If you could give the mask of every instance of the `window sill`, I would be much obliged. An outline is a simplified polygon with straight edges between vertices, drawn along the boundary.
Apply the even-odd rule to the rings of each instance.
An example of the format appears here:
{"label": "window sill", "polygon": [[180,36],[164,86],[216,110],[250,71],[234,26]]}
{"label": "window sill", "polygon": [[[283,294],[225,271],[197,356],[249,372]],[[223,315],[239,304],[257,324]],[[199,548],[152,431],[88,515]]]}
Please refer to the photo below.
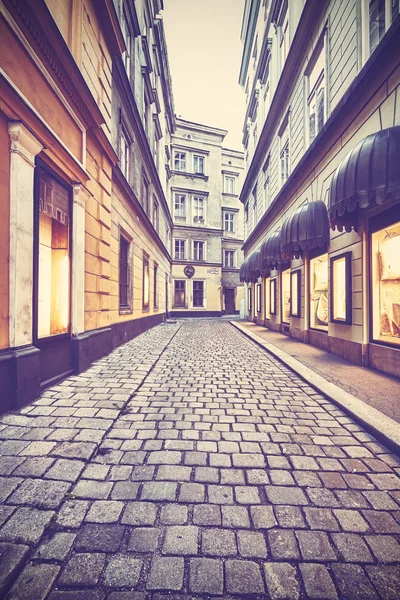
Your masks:
{"label": "window sill", "polygon": [[142,312],[147,313],[151,312],[150,311],[150,308],[148,307],[145,308],[144,306],[142,309]]}
{"label": "window sill", "polygon": [[119,309],[119,313],[120,315],[133,314],[133,309],[130,307],[120,307]]}

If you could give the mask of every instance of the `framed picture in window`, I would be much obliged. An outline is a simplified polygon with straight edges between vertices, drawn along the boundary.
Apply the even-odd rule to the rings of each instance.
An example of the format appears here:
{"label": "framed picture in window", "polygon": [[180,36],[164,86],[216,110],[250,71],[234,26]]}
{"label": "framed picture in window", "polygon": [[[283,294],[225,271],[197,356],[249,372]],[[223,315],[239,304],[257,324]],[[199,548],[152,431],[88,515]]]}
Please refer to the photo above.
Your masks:
{"label": "framed picture in window", "polygon": [[300,297],[301,275],[301,270],[296,270],[291,272],[290,281],[290,293],[291,303],[290,316],[295,317],[300,317],[301,313]]}
{"label": "framed picture in window", "polygon": [[330,259],[330,279],[331,283],[330,306],[330,312],[331,322],[335,323],[352,324],[352,292],[351,265],[352,252],[347,252]]}
{"label": "framed picture in window", "polygon": [[270,314],[276,315],[276,278],[270,280]]}

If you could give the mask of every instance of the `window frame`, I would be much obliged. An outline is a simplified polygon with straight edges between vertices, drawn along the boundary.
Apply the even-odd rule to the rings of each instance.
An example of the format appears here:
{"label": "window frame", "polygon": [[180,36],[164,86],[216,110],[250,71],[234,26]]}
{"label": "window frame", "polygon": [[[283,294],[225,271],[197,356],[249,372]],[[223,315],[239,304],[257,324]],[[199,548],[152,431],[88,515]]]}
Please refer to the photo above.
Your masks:
{"label": "window frame", "polygon": [[149,180],[144,172],[142,173],[141,192],[142,206],[146,214],[149,215],[150,193],[150,184]]}
{"label": "window frame", "polygon": [[277,297],[276,299],[277,291],[277,277],[275,276],[274,278],[270,277],[270,315],[277,315]]}
{"label": "window frame", "polygon": [[[224,268],[227,268],[232,269],[236,268],[236,250],[228,249],[224,249]],[[230,262],[231,261],[227,261],[227,257],[228,255],[232,255],[232,264],[226,264]]]}
{"label": "window frame", "polygon": [[[328,62],[327,57],[327,50],[328,38],[327,27],[325,27],[318,41],[315,49],[309,61],[304,74],[306,78],[306,125],[307,145],[310,145],[315,139],[327,121],[329,105],[328,100],[328,95],[327,66]],[[318,96],[318,92],[321,88],[321,84],[323,84],[322,89],[324,89],[323,112],[323,121],[320,127],[318,121],[318,112],[317,108]],[[310,130],[310,118],[311,114],[310,109],[313,99],[315,102],[315,131],[313,139],[311,139]],[[321,71],[315,79],[311,89],[311,77],[322,56],[323,67]]]}
{"label": "window frame", "polygon": [[[147,313],[150,309],[150,258],[147,253],[143,252],[142,265],[142,311]],[[147,299],[145,293],[146,289],[146,277],[147,279]]]}
{"label": "window frame", "polygon": [[[294,317],[299,318],[301,317],[301,269],[296,269],[291,271],[290,276],[290,317]],[[293,282],[296,281],[296,294],[293,293],[293,289],[294,287]],[[297,309],[294,309],[295,304]]]}
{"label": "window frame", "polygon": [[[187,280],[183,279],[174,279],[173,282],[174,285],[173,290],[173,308],[187,308]],[[183,284],[183,296],[184,300],[182,304],[180,303],[176,303],[176,283]],[[178,292],[181,293],[181,290]]]}
{"label": "window frame", "polygon": [[[186,239],[176,238],[174,238],[174,259],[177,260],[186,260]],[[179,249],[177,254],[176,247],[177,243],[179,244]],[[181,257],[181,249],[183,246],[183,257]]]}
{"label": "window frame", "polygon": [[[174,218],[182,219],[186,219],[186,212],[187,204],[186,202],[187,196],[186,194],[182,194],[178,192],[174,192]],[[177,210],[177,196],[179,199],[179,210]],[[183,211],[181,210],[183,205]],[[183,203],[182,201],[183,198]],[[182,213],[184,214],[179,214]]]}
{"label": "window frame", "polygon": [[183,172],[187,172],[187,153],[182,151],[174,150],[174,170],[176,171]]}
{"label": "window frame", "polygon": [[270,289],[271,279],[270,277],[266,277],[264,281],[264,296],[265,300],[264,315],[265,320],[270,320],[271,315],[270,308]]}
{"label": "window frame", "polygon": [[[127,128],[122,117],[121,116],[120,121],[118,136],[118,153],[119,163],[120,169],[126,180],[130,183],[130,176],[131,157],[130,157],[132,142],[127,130]],[[122,155],[124,149],[124,158]]]}
{"label": "window frame", "polygon": [[236,195],[236,177],[232,175],[225,175],[224,178],[224,193],[232,195]]}
{"label": "window frame", "polygon": [[158,264],[154,260],[153,271],[153,307],[154,309],[158,309],[158,268],[159,268]]}
{"label": "window frame", "polygon": [[159,232],[159,203],[155,195],[153,193],[153,226],[157,233]]}
{"label": "window frame", "polygon": [[[235,231],[235,212],[227,210],[224,210],[224,232],[229,233],[234,233]],[[227,225],[232,225],[232,230],[228,227],[227,229]]]}
{"label": "window frame", "polygon": [[315,292],[315,288],[313,287],[311,278],[313,273],[312,272],[312,262],[322,256],[327,256],[327,293],[326,297],[329,304],[329,291],[330,287],[329,276],[329,262],[328,247],[324,246],[323,248],[318,248],[314,249],[309,252],[308,269],[308,281],[306,285],[308,285],[308,293],[310,299],[308,303],[308,316],[309,330],[317,331],[328,334],[329,316],[328,319],[328,323],[324,325],[317,324],[311,325],[312,309],[312,303],[313,299],[312,297]]}
{"label": "window frame", "polygon": [[[205,295],[206,287],[206,281],[203,279],[192,279],[192,307],[195,308],[205,308],[206,306],[206,293]],[[196,283],[201,283],[202,285],[202,303],[201,305],[195,304],[195,290],[194,288]]]}
{"label": "window frame", "polygon": [[[120,230],[119,241],[119,312],[131,312],[132,304],[128,301],[131,300],[130,295],[130,255],[130,246],[131,240],[125,235]],[[122,239],[127,246],[126,269],[126,283],[121,283],[121,243]],[[126,304],[121,303],[121,285],[126,288]]]}
{"label": "window frame", "polygon": [[[361,5],[362,38],[362,63],[365,64],[371,55],[379,45],[393,22],[392,5],[391,0],[384,0],[384,8],[385,12],[384,19],[384,30],[382,36],[378,41],[373,50],[371,52],[370,25],[370,0],[362,0]],[[399,3],[399,13],[400,11],[400,1]]]}
{"label": "window frame", "polygon": [[248,312],[251,313],[252,311],[252,288],[251,284],[248,288]]}
{"label": "window frame", "polygon": [[[205,175],[205,156],[198,154],[193,154],[193,173],[197,175]],[[198,162],[200,161],[202,165],[201,170],[196,169],[196,161]]]}
{"label": "window frame", "polygon": [[[203,262],[207,259],[205,259],[206,253],[206,244],[204,240],[193,240],[193,244],[192,249],[193,251],[192,255],[193,257],[193,261],[199,262]],[[196,244],[199,244],[202,250],[198,257],[196,257]],[[201,258],[200,256],[201,253]]]}
{"label": "window frame", "polygon": [[[192,205],[193,221],[205,224],[205,212],[206,204],[205,200],[206,200],[205,196],[199,195],[193,195]],[[198,213],[202,212],[202,214]],[[201,205],[200,203],[201,200]]]}
{"label": "window frame", "polygon": [[[352,252],[349,251],[330,257],[330,285],[329,289],[330,305],[330,322],[337,324],[352,325]],[[345,291],[345,319],[335,318],[335,310],[336,306],[335,299],[335,287],[337,283],[335,280],[335,262],[345,259],[344,278],[342,281]]]}
{"label": "window frame", "polygon": [[[290,126],[289,114],[285,118],[284,123],[279,135],[279,170],[281,187],[283,187],[289,178],[290,176],[290,131],[289,124]],[[282,164],[282,159],[284,159],[285,165],[285,174]],[[286,174],[286,177],[283,176]]]}
{"label": "window frame", "polygon": [[261,313],[262,311],[262,285],[261,283],[257,283],[256,286],[256,310],[257,314]]}

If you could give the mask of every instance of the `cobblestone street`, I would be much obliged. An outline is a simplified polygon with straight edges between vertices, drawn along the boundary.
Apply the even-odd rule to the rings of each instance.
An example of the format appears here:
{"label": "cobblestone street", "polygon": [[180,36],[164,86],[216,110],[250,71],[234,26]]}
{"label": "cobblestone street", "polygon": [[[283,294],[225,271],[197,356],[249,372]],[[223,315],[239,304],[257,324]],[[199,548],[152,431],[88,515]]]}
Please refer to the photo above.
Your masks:
{"label": "cobblestone street", "polygon": [[333,600],[398,600],[400,596],[400,460],[297,376],[236,331],[228,322],[216,319],[169,322],[148,331],[101,360],[84,373],[46,390],[39,400],[19,412],[0,416],[0,597],[9,599],[48,600],[185,600],[208,597]]}

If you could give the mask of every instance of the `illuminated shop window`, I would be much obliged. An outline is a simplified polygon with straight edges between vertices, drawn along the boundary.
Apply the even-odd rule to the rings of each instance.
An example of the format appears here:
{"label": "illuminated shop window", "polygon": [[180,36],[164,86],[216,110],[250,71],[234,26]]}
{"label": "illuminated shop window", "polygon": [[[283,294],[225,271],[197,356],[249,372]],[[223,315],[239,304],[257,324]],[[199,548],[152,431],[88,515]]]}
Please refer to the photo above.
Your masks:
{"label": "illuminated shop window", "polygon": [[351,324],[352,320],[352,316],[351,311],[352,307],[351,288],[351,251],[331,259],[331,311],[331,321],[336,323]]}
{"label": "illuminated shop window", "polygon": [[372,286],[372,318],[373,340],[393,344],[400,345],[400,221],[372,234],[371,238]]}
{"label": "illuminated shop window", "polygon": [[289,323],[290,319],[291,308],[290,287],[290,270],[288,269],[282,272],[281,280],[282,284],[282,322]]}
{"label": "illuminated shop window", "polygon": [[271,281],[268,277],[265,281],[265,292],[264,296],[265,302],[265,319],[270,319],[270,291]]}
{"label": "illuminated shop window", "polygon": [[277,310],[275,309],[277,308],[276,301],[276,282],[277,280],[275,278],[270,280],[270,314],[272,315],[276,315]]}
{"label": "illuminated shop window", "polygon": [[301,273],[299,269],[295,271],[291,272],[290,279],[291,282],[290,287],[290,292],[291,304],[290,302],[291,309],[290,316],[296,317],[300,317],[300,283]]}
{"label": "illuminated shop window", "polygon": [[38,272],[38,338],[65,333],[69,331],[70,310],[70,246],[69,242],[70,204],[69,190],[45,171],[41,169],[40,176],[39,209]]}
{"label": "illuminated shop window", "polygon": [[251,312],[252,308],[252,290],[250,286],[248,289],[248,311]]}
{"label": "illuminated shop window", "polygon": [[257,303],[257,313],[260,313],[261,311],[261,303],[262,289],[261,284],[257,284],[256,289],[257,287],[257,293],[256,297]]}
{"label": "illuminated shop window", "polygon": [[150,294],[149,285],[149,258],[147,254],[143,254],[143,310],[149,310],[149,298]]}
{"label": "illuminated shop window", "polygon": [[328,322],[329,318],[328,305],[328,254],[324,254],[310,259],[310,328],[317,329],[324,331],[328,331]]}

